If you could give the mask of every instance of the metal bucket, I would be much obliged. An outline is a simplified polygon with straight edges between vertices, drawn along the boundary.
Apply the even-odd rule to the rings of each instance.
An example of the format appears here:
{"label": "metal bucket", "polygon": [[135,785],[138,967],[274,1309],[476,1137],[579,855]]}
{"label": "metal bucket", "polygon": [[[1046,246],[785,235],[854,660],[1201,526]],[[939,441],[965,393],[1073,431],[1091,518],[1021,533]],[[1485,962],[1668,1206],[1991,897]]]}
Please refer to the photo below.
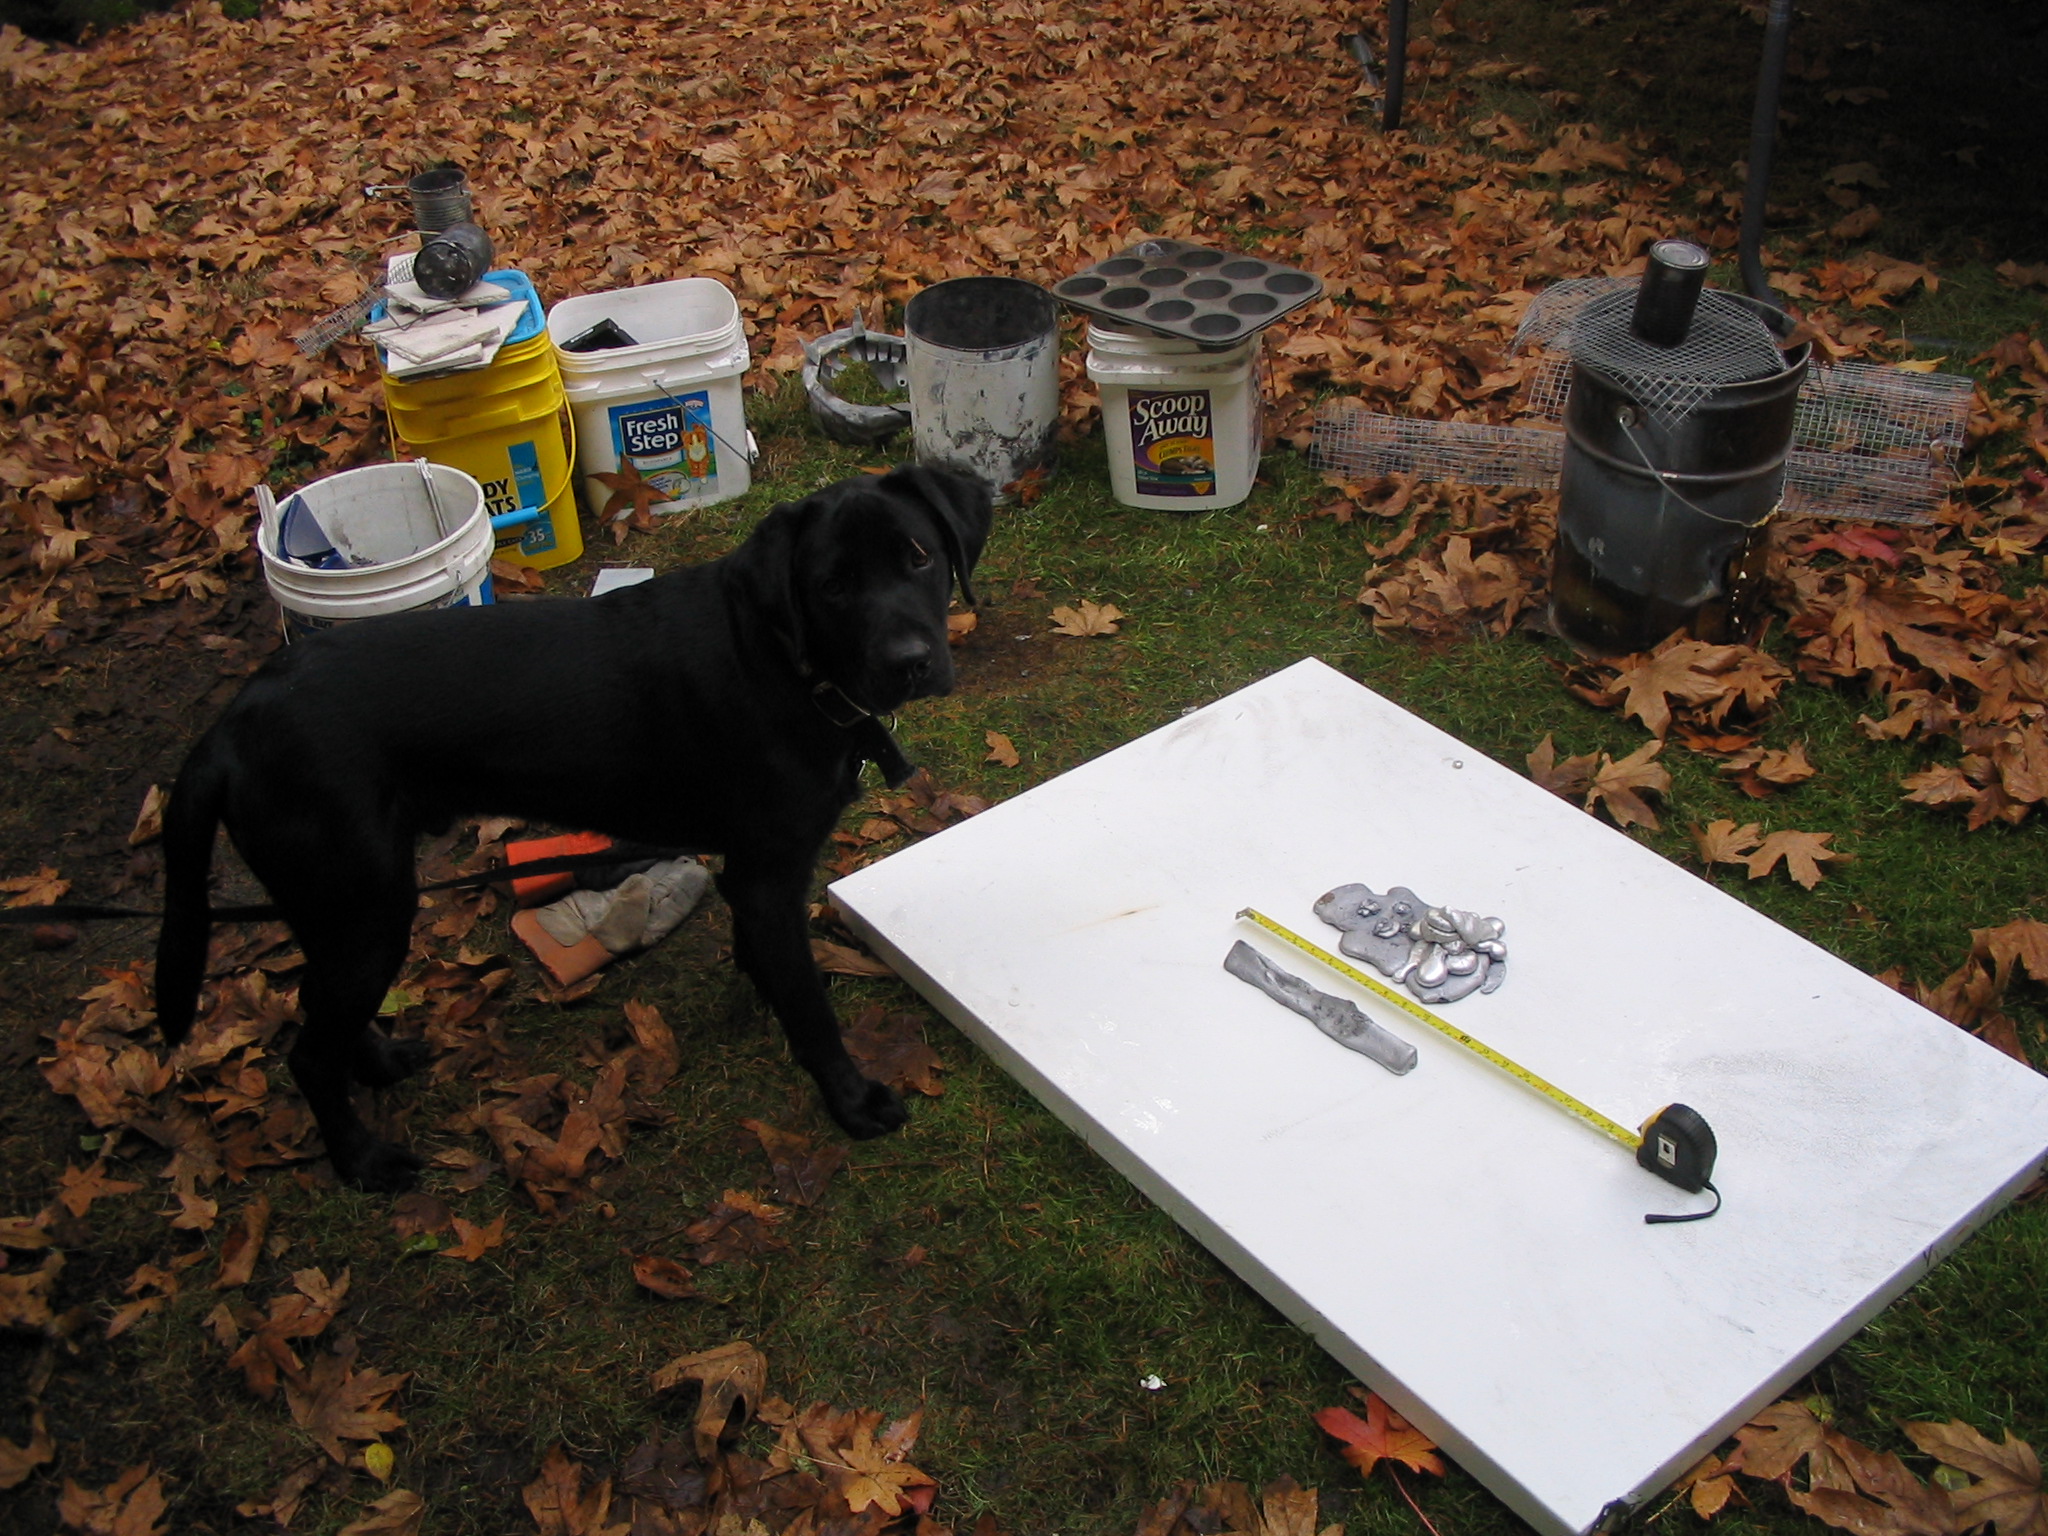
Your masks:
{"label": "metal bucket", "polygon": [[1678,630],[1714,644],[1749,638],[1757,618],[1752,601],[1761,583],[1765,524],[1779,503],[1793,430],[1795,403],[1808,366],[1808,347],[1790,351],[1784,369],[1764,378],[1719,387],[1676,420],[1650,411],[1624,385],[1584,360],[1575,363],[1565,414],[1565,446],[1552,580],[1552,621],[1564,637],[1590,650],[1613,654],[1643,650]]}
{"label": "metal bucket", "polygon": [[978,477],[1001,502],[1007,489],[1034,469],[1049,468],[1054,458],[1059,396],[1057,302],[1048,291],[1024,280],[996,277],[948,279],[916,294],[906,307],[905,322],[913,444],[918,462]]}

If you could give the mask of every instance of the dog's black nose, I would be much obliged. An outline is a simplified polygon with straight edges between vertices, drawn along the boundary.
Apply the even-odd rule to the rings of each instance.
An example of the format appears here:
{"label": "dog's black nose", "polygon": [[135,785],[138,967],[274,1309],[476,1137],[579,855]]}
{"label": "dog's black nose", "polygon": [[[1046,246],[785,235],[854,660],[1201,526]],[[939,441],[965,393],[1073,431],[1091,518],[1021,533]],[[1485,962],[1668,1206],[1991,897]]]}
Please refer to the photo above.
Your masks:
{"label": "dog's black nose", "polygon": [[884,663],[894,674],[910,684],[921,682],[930,673],[934,649],[930,641],[921,637],[905,637],[890,644],[883,652]]}

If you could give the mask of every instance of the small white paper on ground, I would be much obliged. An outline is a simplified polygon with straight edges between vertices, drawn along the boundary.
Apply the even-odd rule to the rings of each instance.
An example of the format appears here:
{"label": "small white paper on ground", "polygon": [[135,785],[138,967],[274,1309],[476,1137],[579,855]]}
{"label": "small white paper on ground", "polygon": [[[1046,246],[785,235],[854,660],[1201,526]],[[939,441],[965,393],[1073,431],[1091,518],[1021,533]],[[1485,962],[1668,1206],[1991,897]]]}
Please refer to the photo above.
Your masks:
{"label": "small white paper on ground", "polygon": [[640,567],[612,567],[599,570],[588,594],[593,597],[601,596],[609,592],[636,585],[652,578],[656,574],[652,568]]}

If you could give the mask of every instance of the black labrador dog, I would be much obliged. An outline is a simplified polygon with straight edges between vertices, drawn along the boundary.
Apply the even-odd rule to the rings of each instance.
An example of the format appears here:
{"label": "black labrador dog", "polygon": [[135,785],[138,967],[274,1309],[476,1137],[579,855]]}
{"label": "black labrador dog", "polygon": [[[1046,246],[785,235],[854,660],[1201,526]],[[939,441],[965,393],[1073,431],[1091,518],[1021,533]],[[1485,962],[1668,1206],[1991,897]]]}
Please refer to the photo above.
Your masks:
{"label": "black labrador dog", "polygon": [[596,598],[449,609],[361,621],[299,639],[257,673],[192,750],[178,776],[164,819],[166,900],[155,977],[159,1030],[175,1046],[191,1031],[210,938],[208,877],[217,825],[223,825],[303,946],[302,1023],[288,1060],[339,1176],[367,1190],[398,1190],[412,1183],[420,1159],[372,1135],[351,1106],[350,1083],[389,1085],[423,1064],[424,1046],[390,1039],[371,1023],[407,952],[416,908],[415,841],[468,813],[504,814],[606,833],[623,842],[722,853],[719,887],[732,910],[735,958],[776,1013],[831,1116],[850,1137],[876,1137],[905,1123],[899,1095],[862,1075],[848,1056],[809,948],[805,899],[817,857],[871,759],[898,778],[909,770],[876,716],[953,686],[946,620],[954,580],[972,605],[971,573],[990,529],[991,496],[973,480],[908,465],[846,481],[772,510],[733,554]]}

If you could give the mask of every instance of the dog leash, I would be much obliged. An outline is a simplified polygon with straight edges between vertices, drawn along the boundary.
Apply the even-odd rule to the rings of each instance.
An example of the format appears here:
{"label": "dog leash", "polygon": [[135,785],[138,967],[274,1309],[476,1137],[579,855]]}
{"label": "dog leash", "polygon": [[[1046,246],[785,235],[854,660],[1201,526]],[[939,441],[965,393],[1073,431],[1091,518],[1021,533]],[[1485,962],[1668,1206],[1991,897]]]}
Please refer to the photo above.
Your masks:
{"label": "dog leash", "polygon": [[[661,861],[701,854],[709,850],[686,848],[662,848],[631,844],[615,844],[599,851],[555,856],[521,863],[496,865],[487,870],[416,885],[416,894],[482,886],[526,877],[578,872],[590,868],[647,861]],[[162,918],[162,911],[94,903],[67,902],[0,909],[0,926],[57,921],[84,921]],[[274,903],[224,907],[210,906],[207,913],[212,922],[268,921],[282,916]]]}

